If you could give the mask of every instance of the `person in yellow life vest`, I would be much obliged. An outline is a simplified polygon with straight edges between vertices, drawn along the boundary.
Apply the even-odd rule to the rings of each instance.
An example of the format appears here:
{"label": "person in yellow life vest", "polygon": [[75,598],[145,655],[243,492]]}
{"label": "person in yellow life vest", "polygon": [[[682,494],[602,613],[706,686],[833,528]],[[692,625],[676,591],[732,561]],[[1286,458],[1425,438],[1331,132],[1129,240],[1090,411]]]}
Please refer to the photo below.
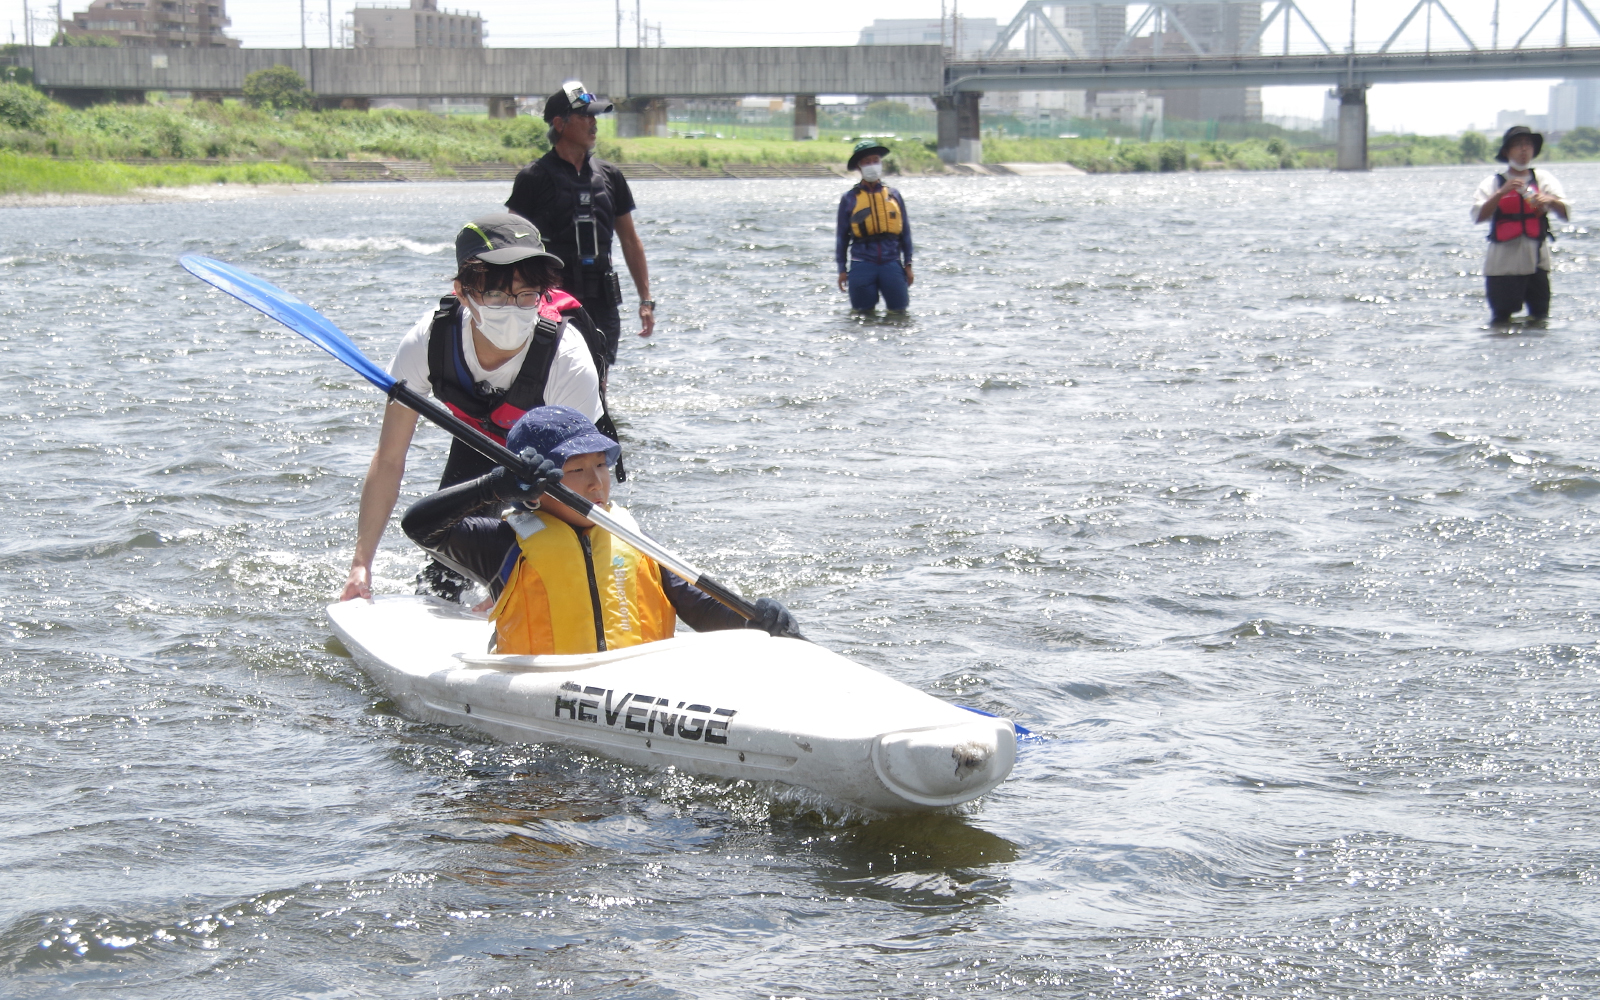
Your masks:
{"label": "person in yellow life vest", "polygon": [[914,282],[911,230],[902,194],[882,183],[883,159],[891,150],[871,139],[858,141],[846,166],[850,170],[860,170],[862,181],[844,194],[839,205],[836,229],[836,258],[839,290],[849,294],[852,310],[873,311],[881,295],[887,310],[903,311],[909,306],[909,288]]}
{"label": "person in yellow life vest", "polygon": [[444,564],[487,587],[495,601],[490,617],[496,624],[496,652],[511,654],[574,654],[616,649],[672,637],[678,617],[697,632],[754,626],[776,636],[801,638],[792,615],[779,602],[764,598],[755,602],[759,618],[748,621],[625,542],[541,491],[558,482],[631,525],[632,517],[622,506],[610,504],[611,468],[620,452],[617,442],[599,432],[585,415],[562,405],[529,409],[510,430],[506,445],[538,468],[534,483],[521,483],[503,467],[420,500],[409,509],[401,522],[406,534]]}
{"label": "person in yellow life vest", "polygon": [[1567,221],[1570,209],[1561,182],[1547,170],[1534,170],[1532,162],[1542,150],[1543,136],[1520,124],[1507,130],[1495,159],[1507,164],[1507,169],[1484,180],[1475,193],[1472,214],[1473,223],[1490,222],[1489,243],[1484,264],[1485,285],[1493,324],[1508,324],[1513,313],[1525,306],[1530,320],[1543,320],[1548,316],[1551,296],[1551,214]]}

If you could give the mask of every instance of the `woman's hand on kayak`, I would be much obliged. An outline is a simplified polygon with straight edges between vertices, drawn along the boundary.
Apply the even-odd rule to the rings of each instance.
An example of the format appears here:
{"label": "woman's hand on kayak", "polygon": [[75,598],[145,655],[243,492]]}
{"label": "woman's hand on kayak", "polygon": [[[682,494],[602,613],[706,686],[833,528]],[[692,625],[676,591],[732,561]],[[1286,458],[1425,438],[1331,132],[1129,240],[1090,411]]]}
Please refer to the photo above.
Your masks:
{"label": "woman's hand on kayak", "polygon": [[371,573],[370,566],[362,565],[352,565],[344,588],[339,598],[341,602],[351,600],[356,598],[371,599]]}

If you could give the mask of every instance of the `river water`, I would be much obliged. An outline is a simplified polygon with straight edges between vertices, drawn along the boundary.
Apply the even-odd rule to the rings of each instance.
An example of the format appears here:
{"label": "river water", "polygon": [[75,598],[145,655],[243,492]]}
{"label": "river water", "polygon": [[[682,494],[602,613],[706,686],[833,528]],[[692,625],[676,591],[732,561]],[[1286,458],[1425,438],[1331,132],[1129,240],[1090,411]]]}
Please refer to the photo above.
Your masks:
{"label": "river water", "polygon": [[[381,405],[377,392],[312,346],[181,272],[177,255],[202,251],[253,269],[320,306],[381,361],[450,274],[453,227],[504,197],[501,185],[345,186],[238,200],[1,210],[0,681],[0,994],[17,997],[456,997],[1587,997],[1599,990],[1600,647],[1594,619],[1600,456],[1596,401],[1600,284],[1587,231],[1562,236],[1550,326],[1489,331],[1478,271],[1484,232],[1466,221],[1480,166],[1374,172],[904,180],[920,254],[908,319],[854,319],[832,284],[831,231],[838,181],[646,182],[636,188],[663,324],[652,342],[626,337],[613,391],[636,476],[620,493],[649,529],[748,593],[784,599],[813,639],[935,695],[1011,716],[1038,732],[1005,785],[969,809],[911,820],[862,816],[781,791],[652,773],[553,748],[509,746],[401,717],[334,642],[321,610],[342,581]],[[404,593],[420,560],[394,530],[379,555],[379,590]],[[421,496],[443,463],[444,435],[421,433],[406,491]],[[1600,164],[1559,168],[1579,211],[1600,196]]]}

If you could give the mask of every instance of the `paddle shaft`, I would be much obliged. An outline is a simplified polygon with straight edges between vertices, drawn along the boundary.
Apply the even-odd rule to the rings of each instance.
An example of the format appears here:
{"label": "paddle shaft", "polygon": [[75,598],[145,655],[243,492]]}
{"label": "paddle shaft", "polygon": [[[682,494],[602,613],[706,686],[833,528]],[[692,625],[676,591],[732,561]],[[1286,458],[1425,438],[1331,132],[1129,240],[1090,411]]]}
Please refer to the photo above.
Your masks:
{"label": "paddle shaft", "polygon": [[[654,540],[620,523],[602,508],[564,486],[557,484],[546,488],[543,492],[625,541],[748,620],[755,619],[758,614],[753,604],[735,592],[711,579],[691,563],[662,546]],[[527,483],[537,477],[529,464],[507,447],[465,421],[432,399],[412,389],[404,380],[393,382],[387,391],[390,400],[409,408]]]}

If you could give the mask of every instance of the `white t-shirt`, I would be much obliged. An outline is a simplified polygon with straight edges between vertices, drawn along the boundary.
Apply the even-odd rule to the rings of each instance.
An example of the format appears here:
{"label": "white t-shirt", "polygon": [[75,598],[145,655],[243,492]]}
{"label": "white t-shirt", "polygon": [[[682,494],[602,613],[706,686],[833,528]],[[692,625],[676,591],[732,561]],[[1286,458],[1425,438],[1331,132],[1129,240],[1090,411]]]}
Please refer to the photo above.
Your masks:
{"label": "white t-shirt", "polygon": [[[582,413],[592,421],[598,420],[602,412],[597,369],[582,333],[569,324],[564,330],[544,390],[545,404],[568,406]],[[415,390],[430,396],[428,345],[435,309],[430,308],[405,335],[388,370],[396,380],[403,379]],[[466,335],[462,339],[464,357],[474,382],[486,382],[497,390],[509,389],[532,347],[532,338],[518,354],[494,370],[486,370],[479,361],[472,338]]]}
{"label": "white t-shirt", "polygon": [[[1536,241],[1523,236],[1503,243],[1489,241],[1484,266],[1485,276],[1530,275],[1537,270],[1551,270],[1550,240]],[[1498,174],[1487,177],[1475,192],[1471,217],[1476,222],[1479,213],[1501,187],[1497,176],[1507,173],[1507,168]],[[1571,209],[1559,179],[1536,165],[1532,170],[1538,191],[1560,198]],[[1560,220],[1552,211],[1549,216],[1552,226],[1559,224]]]}

